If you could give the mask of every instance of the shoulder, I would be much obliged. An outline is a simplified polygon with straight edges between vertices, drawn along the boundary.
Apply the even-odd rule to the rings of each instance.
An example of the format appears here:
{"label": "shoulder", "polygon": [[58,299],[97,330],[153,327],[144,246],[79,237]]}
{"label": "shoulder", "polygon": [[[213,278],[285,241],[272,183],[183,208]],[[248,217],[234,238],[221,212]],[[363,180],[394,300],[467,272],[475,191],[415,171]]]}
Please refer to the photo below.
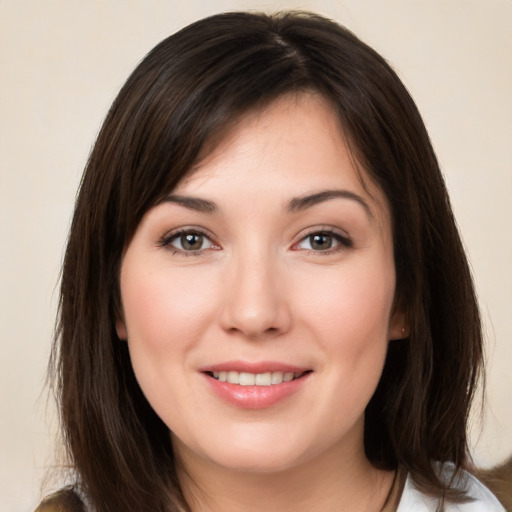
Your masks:
{"label": "shoulder", "polygon": [[475,474],[479,480],[483,482],[495,495],[498,498],[508,511],[512,511],[512,457],[511,457],[503,463],[488,469],[476,469]]}
{"label": "shoulder", "polygon": [[66,487],[52,494],[44,499],[34,512],[86,512],[85,506],[81,500],[73,487]]}
{"label": "shoulder", "polygon": [[[465,471],[464,470],[455,481],[454,486],[464,491],[471,501],[462,504],[449,502],[445,504],[445,512],[506,512],[498,500],[476,477]],[[408,475],[404,488],[402,496],[397,512],[435,512],[439,504],[439,500],[425,494],[416,487]],[[453,472],[453,466],[447,464],[439,474],[447,483]]]}

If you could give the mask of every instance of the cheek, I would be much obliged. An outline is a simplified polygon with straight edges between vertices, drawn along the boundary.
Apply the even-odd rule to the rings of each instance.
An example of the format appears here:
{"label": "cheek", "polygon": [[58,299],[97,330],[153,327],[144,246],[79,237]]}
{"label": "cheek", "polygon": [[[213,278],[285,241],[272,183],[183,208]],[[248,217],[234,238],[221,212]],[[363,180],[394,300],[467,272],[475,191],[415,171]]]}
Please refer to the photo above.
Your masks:
{"label": "cheek", "polygon": [[144,274],[128,273],[123,275],[122,286],[122,298],[128,338],[139,343],[151,345],[154,349],[163,350],[170,347],[178,347],[182,344],[187,344],[198,335],[204,318],[209,314],[209,306],[212,302],[215,287],[213,283],[205,283],[205,277],[198,272],[173,272],[170,270],[149,272]]}
{"label": "cheek", "polygon": [[328,364],[332,387],[338,391],[332,396],[332,410],[336,410],[336,421],[342,423],[346,421],[348,416],[353,416],[353,420],[364,412],[380,380],[388,348],[389,321],[394,297],[394,268],[387,266],[383,268],[376,265],[333,281],[330,295],[332,300],[318,303],[316,327],[322,332],[317,337],[324,345],[325,351],[331,355]]}
{"label": "cheek", "polygon": [[216,286],[213,282],[207,287],[205,283],[206,276],[189,268],[179,273],[165,267],[149,272],[131,271],[130,267],[122,276],[122,298],[130,357],[134,371],[140,386],[155,410],[161,412],[167,410],[166,400],[174,401],[173,391],[183,379],[183,372],[189,365],[189,355],[197,350],[212,313],[212,307]]}
{"label": "cheek", "polygon": [[302,309],[312,325],[328,339],[336,338],[335,346],[354,345],[354,350],[363,349],[366,343],[387,342],[390,317],[394,298],[395,279],[393,265],[377,261],[373,264],[352,266],[345,272],[333,272],[328,275],[310,277],[301,291],[302,301]]}
{"label": "cheek", "polygon": [[349,411],[363,411],[371,397],[380,379],[388,347],[389,322],[394,298],[394,265],[375,262],[369,265],[351,266],[350,271],[334,273],[323,284],[317,279],[315,287],[313,282],[304,288],[304,315],[307,315],[308,328],[314,331],[315,337],[322,346],[323,351],[330,355],[326,365],[333,387],[339,391],[334,398],[336,406],[342,416]]}
{"label": "cheek", "polygon": [[144,394],[153,408],[168,426],[172,426],[175,419],[171,411],[193,406],[193,398],[182,390],[187,387],[185,370],[189,365],[189,357],[199,346],[211,313],[212,295],[216,285],[205,286],[205,276],[193,271],[172,272],[168,267],[146,272],[126,266],[121,281],[123,307],[127,334],[127,340],[132,366],[138,382]]}

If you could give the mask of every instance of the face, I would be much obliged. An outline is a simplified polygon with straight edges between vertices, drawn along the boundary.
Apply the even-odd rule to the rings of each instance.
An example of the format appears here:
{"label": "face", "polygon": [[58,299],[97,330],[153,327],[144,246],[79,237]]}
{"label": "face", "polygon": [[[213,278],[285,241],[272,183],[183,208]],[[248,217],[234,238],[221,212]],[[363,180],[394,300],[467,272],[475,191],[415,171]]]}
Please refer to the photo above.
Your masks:
{"label": "face", "polygon": [[118,335],[127,341],[135,374],[148,401],[170,430],[176,451],[181,458],[243,471],[271,472],[281,470],[332,454],[362,456],[364,411],[380,379],[389,340],[400,337],[403,315],[393,311],[395,279],[390,216],[386,200],[362,169],[357,170],[345,143],[341,127],[324,100],[316,94],[284,96],[262,110],[249,113],[236,124],[211,154],[198,164],[163,203],[147,211],[125,253],[120,276],[123,318],[117,321]]}

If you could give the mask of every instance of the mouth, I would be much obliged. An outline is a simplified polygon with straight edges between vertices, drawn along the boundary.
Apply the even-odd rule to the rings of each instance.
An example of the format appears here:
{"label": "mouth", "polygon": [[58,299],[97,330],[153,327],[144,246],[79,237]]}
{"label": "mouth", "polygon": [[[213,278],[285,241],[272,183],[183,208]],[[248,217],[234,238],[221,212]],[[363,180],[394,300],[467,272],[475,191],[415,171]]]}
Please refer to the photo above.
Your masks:
{"label": "mouth", "polygon": [[205,378],[209,388],[216,396],[229,405],[244,409],[264,409],[284,403],[306,386],[310,376],[314,371],[310,368],[298,367],[284,363],[267,361],[267,362],[227,361],[222,363],[204,367],[199,370]]}
{"label": "mouth", "polygon": [[218,381],[241,386],[260,386],[265,387],[278,385],[299,379],[309,373],[311,373],[311,370],[296,372],[288,372],[276,371],[260,373],[240,372],[238,371],[230,370],[228,371],[210,371],[204,372],[210,377]]}

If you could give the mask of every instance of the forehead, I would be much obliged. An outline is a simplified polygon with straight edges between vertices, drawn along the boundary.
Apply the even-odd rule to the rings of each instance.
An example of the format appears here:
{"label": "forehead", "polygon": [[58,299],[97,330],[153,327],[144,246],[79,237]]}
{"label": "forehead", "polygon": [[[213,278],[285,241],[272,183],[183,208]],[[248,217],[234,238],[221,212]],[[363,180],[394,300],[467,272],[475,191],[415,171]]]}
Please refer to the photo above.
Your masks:
{"label": "forehead", "polygon": [[292,93],[281,97],[262,108],[252,110],[242,116],[210,144],[208,153],[202,157],[175,189],[174,193],[198,195],[205,198],[210,195],[235,201],[242,191],[250,191],[248,198],[279,198],[284,203],[291,198],[328,189],[339,189],[348,190],[363,196],[380,217],[387,223],[388,209],[386,198],[354,156],[349,147],[348,139],[332,105],[319,93]]}

